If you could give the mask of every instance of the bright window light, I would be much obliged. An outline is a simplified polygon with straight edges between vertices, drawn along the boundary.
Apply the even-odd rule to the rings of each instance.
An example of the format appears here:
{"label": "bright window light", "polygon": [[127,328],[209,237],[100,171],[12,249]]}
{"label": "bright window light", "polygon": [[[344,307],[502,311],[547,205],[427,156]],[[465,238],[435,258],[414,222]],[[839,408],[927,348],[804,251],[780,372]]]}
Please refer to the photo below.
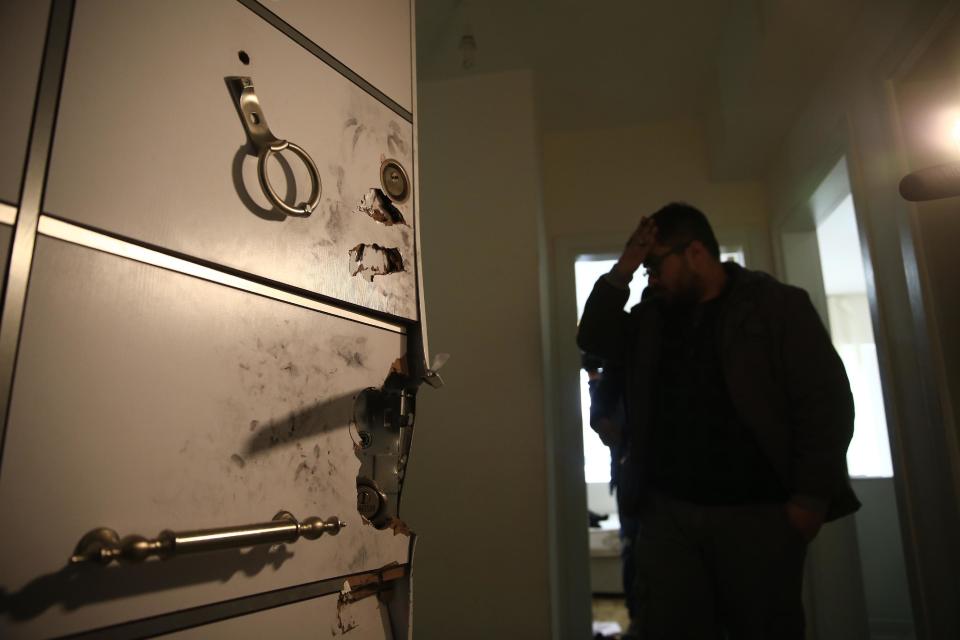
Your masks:
{"label": "bright window light", "polygon": [[[593,256],[586,255],[578,257],[575,263],[575,273],[577,312],[577,322],[581,318],[586,301],[596,282],[600,277],[611,270],[616,262],[616,259],[609,256]],[[642,268],[635,274],[630,286],[630,296],[625,308],[628,309],[639,302],[641,293],[646,284],[646,279]]]}
{"label": "bright window light", "polygon": [[848,195],[818,226],[816,231],[827,303],[831,337],[846,369],[855,403],[855,419],[854,434],[847,456],[850,475],[854,477],[892,477],[893,473],[876,348],[871,320],[858,230],[852,196]]}
{"label": "bright window light", "polygon": [[[609,451],[589,425],[590,402],[587,372],[580,369],[580,401],[583,436],[584,460],[584,472],[586,483],[609,483],[611,459]],[[586,301],[596,282],[602,275],[610,271],[617,260],[608,256],[580,256],[575,263],[575,275],[578,323],[582,314]],[[646,278],[641,268],[635,275],[630,287],[630,294],[624,309],[629,309],[640,301],[641,294],[646,285]]]}

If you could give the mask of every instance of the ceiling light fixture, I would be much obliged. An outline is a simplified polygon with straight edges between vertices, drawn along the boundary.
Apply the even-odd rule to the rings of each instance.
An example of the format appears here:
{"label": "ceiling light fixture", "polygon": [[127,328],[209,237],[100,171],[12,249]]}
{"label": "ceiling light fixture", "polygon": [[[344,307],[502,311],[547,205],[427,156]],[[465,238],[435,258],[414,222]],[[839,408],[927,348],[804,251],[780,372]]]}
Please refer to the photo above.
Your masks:
{"label": "ceiling light fixture", "polygon": [[[902,197],[909,201],[919,202],[960,196],[960,161],[954,161],[917,170],[903,177],[899,184],[899,191]],[[960,112],[956,108],[942,111],[931,122],[927,136],[928,144],[936,146],[943,154],[960,153]]]}

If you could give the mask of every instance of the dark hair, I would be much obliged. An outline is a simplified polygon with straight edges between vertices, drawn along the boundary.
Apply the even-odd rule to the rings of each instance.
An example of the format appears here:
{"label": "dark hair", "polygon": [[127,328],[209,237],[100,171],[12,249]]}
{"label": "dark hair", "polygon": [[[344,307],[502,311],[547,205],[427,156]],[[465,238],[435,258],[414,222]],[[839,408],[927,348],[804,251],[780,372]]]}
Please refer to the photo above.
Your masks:
{"label": "dark hair", "polygon": [[702,243],[709,253],[715,258],[719,260],[720,255],[719,244],[706,216],[699,209],[684,203],[674,202],[666,205],[654,213],[652,217],[657,227],[657,241],[661,244],[674,246],[696,240]]}

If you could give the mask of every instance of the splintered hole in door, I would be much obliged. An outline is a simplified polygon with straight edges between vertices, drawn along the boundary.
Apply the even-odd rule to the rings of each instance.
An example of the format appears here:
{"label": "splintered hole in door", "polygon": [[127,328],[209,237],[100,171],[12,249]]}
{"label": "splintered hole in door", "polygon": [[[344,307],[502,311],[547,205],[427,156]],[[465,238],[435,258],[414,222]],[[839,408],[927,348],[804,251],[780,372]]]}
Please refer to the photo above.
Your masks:
{"label": "splintered hole in door", "polygon": [[372,282],[376,276],[381,276],[405,271],[405,265],[399,249],[380,246],[379,244],[359,244],[349,250],[349,254],[351,262],[351,275],[356,276],[361,275]]}
{"label": "splintered hole in door", "polygon": [[243,65],[249,65],[250,61],[250,58],[246,51],[240,50],[238,54],[239,59]]}
{"label": "splintered hole in door", "polygon": [[358,206],[358,211],[365,214],[375,221],[387,226],[407,224],[400,210],[396,207],[391,199],[380,188],[371,188],[364,195]]}

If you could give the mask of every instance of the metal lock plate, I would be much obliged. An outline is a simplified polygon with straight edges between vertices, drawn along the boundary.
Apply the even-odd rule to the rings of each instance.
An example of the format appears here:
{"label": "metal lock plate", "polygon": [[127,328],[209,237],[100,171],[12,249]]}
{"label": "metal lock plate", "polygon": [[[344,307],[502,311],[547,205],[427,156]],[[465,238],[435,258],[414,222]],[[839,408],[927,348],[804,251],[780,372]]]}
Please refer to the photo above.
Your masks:
{"label": "metal lock plate", "polygon": [[369,388],[356,395],[352,425],[356,430],[355,450],[361,464],[357,479],[357,508],[359,513],[376,528],[385,528],[397,514],[399,494],[404,475],[414,417],[413,396],[403,389],[390,390]]}
{"label": "metal lock plate", "polygon": [[397,160],[388,159],[383,162],[381,166],[381,184],[384,191],[393,202],[402,202],[408,199],[410,192],[409,179],[401,164]]}

